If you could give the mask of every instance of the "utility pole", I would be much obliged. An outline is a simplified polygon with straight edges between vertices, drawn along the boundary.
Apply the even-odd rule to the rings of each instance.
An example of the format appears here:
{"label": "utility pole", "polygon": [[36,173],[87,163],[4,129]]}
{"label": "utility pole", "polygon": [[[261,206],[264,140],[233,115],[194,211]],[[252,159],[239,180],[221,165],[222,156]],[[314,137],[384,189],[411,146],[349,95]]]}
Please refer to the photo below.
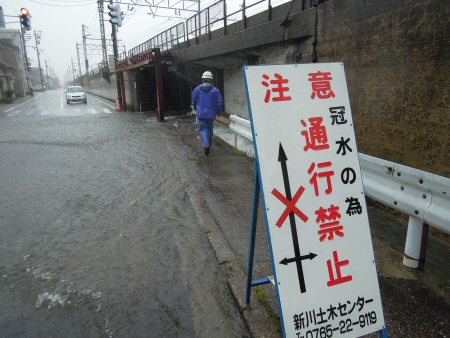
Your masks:
{"label": "utility pole", "polygon": [[48,71],[47,59],[46,61],[45,59],[46,74],[47,81],[47,85],[50,86]]}
{"label": "utility pole", "polygon": [[77,56],[78,66],[79,76],[82,77],[81,64],[80,60],[79,45],[77,41],[76,46]]}
{"label": "utility pole", "polygon": [[37,55],[38,61],[39,71],[40,75],[41,83],[42,90],[44,90],[44,84],[42,72],[40,61],[40,55],[38,47],[39,41],[38,43],[38,39],[40,40],[40,34],[39,37],[38,36],[36,30],[34,32],[35,38],[35,42]]}
{"label": "utility pole", "polygon": [[85,66],[86,74],[90,73],[89,72],[89,66],[87,57],[86,40],[86,34],[85,30],[86,26],[84,25],[82,25],[82,30],[83,46],[84,52]]}
{"label": "utility pole", "polygon": [[32,85],[31,77],[30,68],[28,60],[26,47],[25,34],[25,30],[22,26],[21,29],[21,35],[23,47],[24,57],[26,73],[27,83],[29,86],[30,91],[30,95],[33,97],[34,95]]}
{"label": "utility pole", "polygon": [[72,72],[73,76],[73,81],[75,81],[76,77],[76,70],[74,64],[74,60],[72,57],[71,59]]}
{"label": "utility pole", "polygon": [[[119,58],[118,54],[117,37],[116,26],[115,24],[111,22],[112,33],[111,38],[112,36],[113,49],[115,67]],[[117,96],[121,106],[123,107],[122,93],[121,86],[121,79],[122,73],[120,72],[116,72],[116,80]],[[113,5],[113,0],[109,0],[110,5]]]}

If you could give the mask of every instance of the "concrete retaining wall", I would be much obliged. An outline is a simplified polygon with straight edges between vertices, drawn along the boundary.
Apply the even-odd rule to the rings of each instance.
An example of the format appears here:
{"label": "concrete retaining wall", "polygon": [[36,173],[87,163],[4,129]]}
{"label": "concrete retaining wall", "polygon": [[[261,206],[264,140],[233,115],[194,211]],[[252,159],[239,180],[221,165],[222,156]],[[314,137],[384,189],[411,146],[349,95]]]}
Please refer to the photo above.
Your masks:
{"label": "concrete retaining wall", "polygon": [[319,7],[318,16],[318,62],[343,61],[345,66],[360,153],[361,152],[445,176],[450,176],[450,136],[449,86],[450,64],[449,26],[450,8],[447,1],[439,0],[382,0],[372,1],[350,0],[328,1]]}
{"label": "concrete retaining wall", "polygon": [[[372,1],[350,0],[332,0],[318,6],[318,33],[317,48],[318,62],[344,62],[357,135],[359,151],[368,154],[444,176],[450,176],[450,136],[449,85],[450,65],[449,24],[450,8],[445,0],[424,0],[419,2],[410,0],[380,0]],[[298,40],[252,49],[251,54],[256,56],[252,64],[280,64],[313,62],[313,36]],[[224,70],[224,87],[225,105],[227,112],[249,119],[241,64]],[[309,10],[309,15],[315,15],[315,11]]]}
{"label": "concrete retaining wall", "polygon": [[98,75],[98,76],[94,78],[90,78],[84,86],[87,92],[88,92],[109,100],[115,101],[117,97],[117,91],[115,74],[112,74],[110,84],[105,79]]}

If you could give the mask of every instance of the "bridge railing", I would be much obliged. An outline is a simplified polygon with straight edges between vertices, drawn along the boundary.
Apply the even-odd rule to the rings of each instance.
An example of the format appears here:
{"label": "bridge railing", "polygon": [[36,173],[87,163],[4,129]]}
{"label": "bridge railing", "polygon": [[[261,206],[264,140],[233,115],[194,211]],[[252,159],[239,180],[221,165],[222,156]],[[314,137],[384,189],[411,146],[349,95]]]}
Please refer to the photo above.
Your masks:
{"label": "bridge railing", "polygon": [[[265,10],[269,13],[267,20],[271,20],[272,0],[243,0],[242,4],[239,9],[232,12],[227,12],[227,0],[219,0],[206,8],[187,19],[186,22],[182,22],[160,33],[128,51],[127,55],[123,54],[118,55],[120,60],[136,55],[152,48],[158,48],[162,51],[179,48],[182,46],[187,47],[194,43],[197,44],[200,37],[206,37],[206,40],[210,40],[212,32],[222,29],[225,36],[230,25],[242,21],[242,29],[247,28],[247,17]],[[328,0],[309,0],[309,6],[327,1]]]}
{"label": "bridge railing", "polygon": [[[409,216],[407,236],[405,245],[403,263],[407,266],[413,268],[423,268],[428,226],[432,226],[450,235],[450,179],[413,168],[364,154],[359,153],[359,157],[365,194],[369,197],[383,204]],[[229,128],[241,137],[253,142],[250,121],[231,114]]]}

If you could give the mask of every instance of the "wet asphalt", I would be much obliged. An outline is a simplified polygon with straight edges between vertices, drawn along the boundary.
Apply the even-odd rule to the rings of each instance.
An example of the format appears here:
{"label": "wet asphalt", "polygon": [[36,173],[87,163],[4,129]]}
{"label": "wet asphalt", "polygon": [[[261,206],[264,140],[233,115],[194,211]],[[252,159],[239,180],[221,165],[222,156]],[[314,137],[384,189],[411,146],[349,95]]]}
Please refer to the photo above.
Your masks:
{"label": "wet asphalt", "polygon": [[[109,102],[90,96],[88,106],[80,104],[67,107],[61,100],[61,92],[46,93],[14,110],[0,106],[0,226],[2,230],[0,241],[0,299],[5,301],[0,310],[0,336],[47,337],[66,335],[76,337],[95,336],[118,337],[239,337],[250,335],[232,299],[241,299],[246,291],[241,287],[231,296],[226,281],[232,279],[233,271],[226,271],[227,262],[222,261],[220,267],[208,241],[208,236],[198,223],[198,211],[192,203],[191,187],[201,196],[202,209],[218,227],[241,271],[246,271],[253,192],[254,161],[215,138],[210,156],[204,156],[197,136],[194,117],[179,116],[158,124],[153,114],[116,113]],[[401,262],[406,222],[372,204],[369,212],[385,318],[391,337],[450,337],[449,244],[430,236],[427,266],[422,274],[402,267]],[[264,218],[261,209],[258,218],[254,273],[255,279],[273,274]],[[261,287],[271,311],[279,312],[275,291],[271,284]],[[253,293],[252,302],[258,301]]]}
{"label": "wet asphalt", "polygon": [[66,104],[61,90],[40,93],[13,110],[14,105],[2,106],[0,113],[0,297],[0,337],[245,337],[249,334],[235,306],[224,276],[203,230],[199,226],[184,186],[179,177],[174,158],[185,155],[170,151],[178,148],[152,116],[116,112],[111,104],[89,95],[87,104]]}

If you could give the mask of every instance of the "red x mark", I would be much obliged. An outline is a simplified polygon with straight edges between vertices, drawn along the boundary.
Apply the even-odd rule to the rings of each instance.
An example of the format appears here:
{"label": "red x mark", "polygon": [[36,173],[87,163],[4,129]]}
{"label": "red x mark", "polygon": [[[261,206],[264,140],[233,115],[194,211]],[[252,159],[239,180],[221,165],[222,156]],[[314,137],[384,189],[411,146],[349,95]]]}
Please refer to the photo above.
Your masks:
{"label": "red x mark", "polygon": [[302,211],[297,208],[296,204],[305,190],[304,186],[300,186],[300,187],[292,199],[293,200],[288,199],[283,195],[275,188],[273,189],[272,194],[276,197],[283,203],[286,205],[286,208],[276,223],[277,227],[281,227],[291,212],[294,212],[301,219],[306,223],[308,218]]}

